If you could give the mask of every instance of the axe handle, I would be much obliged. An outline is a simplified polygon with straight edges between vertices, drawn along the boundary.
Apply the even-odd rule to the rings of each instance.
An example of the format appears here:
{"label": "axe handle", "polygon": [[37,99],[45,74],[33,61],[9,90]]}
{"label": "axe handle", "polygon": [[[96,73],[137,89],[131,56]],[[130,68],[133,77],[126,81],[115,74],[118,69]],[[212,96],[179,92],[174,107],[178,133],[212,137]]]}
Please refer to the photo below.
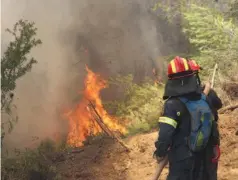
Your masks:
{"label": "axe handle", "polygon": [[216,63],[214,68],[211,82],[211,88],[215,87],[214,86],[214,83],[216,71],[218,67],[218,64]]}
{"label": "axe handle", "polygon": [[158,179],[160,176],[164,168],[168,162],[168,156],[167,156],[160,162],[159,162],[156,172],[152,180],[158,180]]}

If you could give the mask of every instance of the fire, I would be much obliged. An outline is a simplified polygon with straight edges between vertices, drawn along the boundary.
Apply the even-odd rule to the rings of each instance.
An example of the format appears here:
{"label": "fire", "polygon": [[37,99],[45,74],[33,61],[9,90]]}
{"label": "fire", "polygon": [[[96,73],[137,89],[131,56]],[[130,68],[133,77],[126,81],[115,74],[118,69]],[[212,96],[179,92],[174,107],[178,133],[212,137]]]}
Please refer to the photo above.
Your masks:
{"label": "fire", "polygon": [[81,100],[77,106],[73,109],[66,113],[66,116],[69,121],[69,131],[67,141],[69,145],[77,147],[82,146],[87,137],[91,135],[95,135],[103,131],[102,130],[95,120],[88,106],[89,100],[94,103],[96,110],[101,117],[103,121],[108,127],[111,131],[118,131],[122,133],[126,133],[126,128],[118,123],[118,119],[109,115],[104,108],[102,104],[102,101],[100,97],[100,91],[106,87],[107,83],[100,75],[96,74],[87,67],[86,66],[87,74],[85,81],[85,88],[83,92],[83,96]]}

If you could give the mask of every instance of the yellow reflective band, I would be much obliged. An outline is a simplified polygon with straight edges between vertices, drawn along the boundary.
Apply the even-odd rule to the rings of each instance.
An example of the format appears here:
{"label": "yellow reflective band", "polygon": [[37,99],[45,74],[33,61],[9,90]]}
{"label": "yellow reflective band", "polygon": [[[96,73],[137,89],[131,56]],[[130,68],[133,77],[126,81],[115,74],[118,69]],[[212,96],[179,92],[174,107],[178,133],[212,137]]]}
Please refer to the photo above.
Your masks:
{"label": "yellow reflective band", "polygon": [[197,66],[197,64],[195,60],[192,60],[192,62],[195,63],[193,64]]}
{"label": "yellow reflective band", "polygon": [[170,118],[166,117],[160,117],[159,120],[160,123],[165,123],[170,125],[174,127],[175,129],[177,126],[177,122],[174,120]]}
{"label": "yellow reflective band", "polygon": [[175,73],[176,73],[176,68],[174,60],[171,61],[172,72]]}
{"label": "yellow reflective band", "polygon": [[189,70],[189,66],[187,60],[183,58],[182,58],[184,63],[185,69],[185,70]]}

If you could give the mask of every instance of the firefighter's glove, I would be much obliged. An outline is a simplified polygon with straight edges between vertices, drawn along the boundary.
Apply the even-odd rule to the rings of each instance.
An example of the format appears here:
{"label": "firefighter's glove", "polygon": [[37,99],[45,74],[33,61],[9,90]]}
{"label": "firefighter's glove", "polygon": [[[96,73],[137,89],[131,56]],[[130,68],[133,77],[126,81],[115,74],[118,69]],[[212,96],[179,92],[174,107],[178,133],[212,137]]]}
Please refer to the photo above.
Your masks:
{"label": "firefighter's glove", "polygon": [[217,163],[220,157],[220,147],[217,145],[213,147],[213,153],[214,155],[212,161],[213,163]]}

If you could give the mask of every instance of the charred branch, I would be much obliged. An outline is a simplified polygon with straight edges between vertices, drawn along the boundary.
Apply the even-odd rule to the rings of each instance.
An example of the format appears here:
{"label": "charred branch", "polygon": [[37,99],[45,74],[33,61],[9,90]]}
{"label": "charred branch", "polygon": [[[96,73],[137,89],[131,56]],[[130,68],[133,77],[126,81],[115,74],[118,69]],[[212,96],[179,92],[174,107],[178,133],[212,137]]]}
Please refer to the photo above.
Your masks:
{"label": "charred branch", "polygon": [[125,148],[125,150],[129,152],[130,150],[130,149],[116,134],[111,131],[103,121],[101,117],[97,111],[93,103],[89,100],[87,101],[89,101],[89,105],[88,105],[91,109],[93,113],[92,113],[94,116],[95,120],[101,128],[107,135],[111,137],[118,142],[121,146]]}

